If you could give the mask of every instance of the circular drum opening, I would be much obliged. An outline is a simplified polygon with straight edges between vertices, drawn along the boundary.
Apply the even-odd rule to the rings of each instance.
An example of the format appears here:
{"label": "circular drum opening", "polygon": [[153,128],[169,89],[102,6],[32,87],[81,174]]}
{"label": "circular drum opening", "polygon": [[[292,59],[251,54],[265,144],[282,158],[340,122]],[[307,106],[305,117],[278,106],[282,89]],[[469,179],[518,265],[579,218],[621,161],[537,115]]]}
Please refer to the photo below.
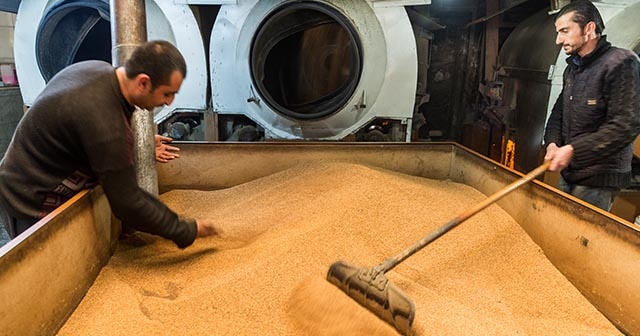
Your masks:
{"label": "circular drum opening", "polygon": [[50,9],[42,19],[37,30],[36,47],[36,58],[40,71],[47,82],[58,72],[67,66],[85,60],[101,60],[111,63],[111,41],[109,3],[101,0],[63,0]]}
{"label": "circular drum opening", "polygon": [[251,77],[258,93],[269,106],[278,113],[291,118],[302,120],[319,119],[330,115],[341,109],[353,95],[362,73],[362,56],[361,43],[356,30],[347,17],[334,8],[324,3],[307,1],[285,4],[271,12],[260,25],[252,41],[250,56]]}

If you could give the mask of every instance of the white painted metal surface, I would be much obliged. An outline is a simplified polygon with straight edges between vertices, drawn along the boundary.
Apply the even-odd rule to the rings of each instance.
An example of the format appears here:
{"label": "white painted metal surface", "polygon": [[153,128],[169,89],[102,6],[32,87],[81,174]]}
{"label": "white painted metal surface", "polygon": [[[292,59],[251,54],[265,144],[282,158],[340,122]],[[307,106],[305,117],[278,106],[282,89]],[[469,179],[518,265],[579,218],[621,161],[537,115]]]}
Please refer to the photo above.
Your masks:
{"label": "white painted metal surface", "polygon": [[[159,111],[155,118],[160,118],[177,108],[185,108],[202,109],[206,107],[206,92],[207,84],[205,51],[200,32],[195,17],[187,5],[174,4],[173,0],[147,0],[145,4],[147,12],[147,28],[148,40],[159,39],[168,40],[178,47],[184,56],[188,67],[188,74],[172,105]],[[20,86],[25,105],[30,106],[45,86],[45,80],[39,69],[36,56],[36,42],[39,23],[51,8],[61,0],[22,0],[16,20],[14,49],[17,73],[20,79]],[[84,2],[99,2],[103,0],[84,0]],[[104,36],[106,40],[111,41],[110,36]]]}
{"label": "white painted metal surface", "polygon": [[404,6],[427,5],[431,4],[431,0],[370,0],[370,3],[371,1],[373,7],[383,7]]}
{"label": "white painted metal surface", "polygon": [[174,0],[175,5],[176,4],[180,4],[201,5],[220,5],[233,4],[237,4],[238,0]]}
{"label": "white painted metal surface", "polygon": [[[415,41],[411,25],[403,6],[373,6],[371,1],[335,0],[325,2],[347,17],[358,33],[362,43],[363,65],[361,78],[353,95],[341,110],[319,120],[295,120],[275,112],[261,98],[259,103],[246,101],[258,94],[252,83],[250,65],[250,48],[253,37],[262,21],[269,13],[288,1],[268,0],[239,0],[237,5],[222,6],[212,30],[210,47],[211,81],[213,110],[221,114],[238,114],[245,115],[264,128],[267,138],[286,139],[340,139],[358,130],[377,117],[399,119],[409,123],[412,115],[417,78],[417,61]],[[367,108],[361,109],[356,107],[364,100]]]}

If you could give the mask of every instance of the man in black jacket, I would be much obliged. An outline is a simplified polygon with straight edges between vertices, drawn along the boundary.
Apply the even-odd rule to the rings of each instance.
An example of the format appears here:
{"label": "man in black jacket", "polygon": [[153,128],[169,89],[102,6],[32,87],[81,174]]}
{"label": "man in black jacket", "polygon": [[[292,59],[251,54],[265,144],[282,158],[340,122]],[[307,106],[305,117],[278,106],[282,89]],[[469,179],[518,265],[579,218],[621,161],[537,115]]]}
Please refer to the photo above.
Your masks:
{"label": "man in black jacket", "polygon": [[640,132],[640,64],[637,55],[631,51],[611,46],[602,33],[605,27],[597,8],[590,1],[578,0],[567,5],[558,13],[555,23],[557,34],[556,43],[560,45],[569,56],[566,60],[568,64],[563,75],[563,89],[554,106],[547,124],[544,138],[547,145],[545,159],[550,161],[549,171],[561,171],[560,189],[605,210],[609,211],[616,195],[620,189],[628,186],[631,179],[631,161],[633,153],[633,141]]}
{"label": "man in black jacket", "polygon": [[21,120],[4,157],[0,163],[0,218],[12,238],[18,235],[80,191],[101,184],[114,214],[128,227],[170,239],[180,248],[191,245],[196,238],[217,234],[218,230],[209,220],[184,218],[173,212],[156,197],[144,191],[137,185],[133,155],[134,145],[130,122],[135,106],[150,110],[158,106],[171,104],[186,75],[186,63],[177,48],[165,41],[151,41],[136,49],[124,66],[115,69],[108,63],[100,61],[79,62],[64,69],[53,77]]}

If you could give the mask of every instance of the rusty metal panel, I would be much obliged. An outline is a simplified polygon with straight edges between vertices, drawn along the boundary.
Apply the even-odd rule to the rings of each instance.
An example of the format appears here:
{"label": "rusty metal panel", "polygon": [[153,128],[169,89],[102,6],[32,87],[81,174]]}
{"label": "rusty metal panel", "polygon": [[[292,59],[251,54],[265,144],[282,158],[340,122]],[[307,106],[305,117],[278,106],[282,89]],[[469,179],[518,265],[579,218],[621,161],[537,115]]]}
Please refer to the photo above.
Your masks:
{"label": "rusty metal panel", "polygon": [[88,191],[83,191],[0,249],[0,323],[3,335],[54,335],[82,299],[113,252],[119,228],[112,220],[110,209],[101,188]]}
{"label": "rusty metal panel", "polygon": [[207,190],[227,188],[281,171],[299,164],[314,161],[334,161],[339,160],[375,166],[412,175],[443,179],[449,175],[451,153],[454,148],[452,144],[433,145],[414,143],[386,143],[382,144],[350,143],[285,142],[277,143],[198,143],[191,142],[187,143],[174,143],[180,149],[180,158],[158,166],[158,180],[160,193],[173,189],[200,189]]}
{"label": "rusty metal panel", "polygon": [[[514,218],[531,238],[542,250],[548,259],[589,301],[613,323],[627,334],[636,335],[640,334],[640,293],[637,279],[640,275],[640,232],[639,227],[608,212],[604,211],[539,181],[523,186],[497,203]],[[459,151],[451,164],[458,171],[453,171],[452,180],[464,183],[488,195],[492,194],[521,176],[521,174],[478,157]]]}

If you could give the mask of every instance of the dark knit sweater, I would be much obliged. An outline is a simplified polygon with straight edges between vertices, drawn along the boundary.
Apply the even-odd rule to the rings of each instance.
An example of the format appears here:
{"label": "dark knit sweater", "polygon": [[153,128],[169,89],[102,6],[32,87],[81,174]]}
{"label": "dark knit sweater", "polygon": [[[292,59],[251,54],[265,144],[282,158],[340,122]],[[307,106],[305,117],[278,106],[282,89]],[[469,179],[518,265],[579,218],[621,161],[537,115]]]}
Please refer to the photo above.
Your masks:
{"label": "dark knit sweater", "polygon": [[86,61],[69,66],[53,78],[21,120],[4,157],[0,164],[0,204],[6,204],[8,213],[15,217],[40,219],[81,190],[101,184],[114,214],[125,224],[139,230],[171,239],[181,248],[191,245],[196,237],[197,228],[194,220],[181,218],[155,197],[138,187],[133,160],[133,137],[129,122],[134,109],[124,98],[114,69],[109,63],[98,61]]}
{"label": "dark knit sweater", "polygon": [[554,143],[559,146],[570,144],[575,151],[569,166],[560,173],[568,183],[596,187],[605,187],[622,188],[629,186],[631,175],[631,161],[633,153],[633,141],[640,132],[640,65],[637,55],[628,50],[614,47],[602,36],[599,41],[595,50],[582,58],[577,55],[572,55],[566,59],[568,64],[563,76],[563,89],[554,106],[546,127],[545,140],[547,144]]}

